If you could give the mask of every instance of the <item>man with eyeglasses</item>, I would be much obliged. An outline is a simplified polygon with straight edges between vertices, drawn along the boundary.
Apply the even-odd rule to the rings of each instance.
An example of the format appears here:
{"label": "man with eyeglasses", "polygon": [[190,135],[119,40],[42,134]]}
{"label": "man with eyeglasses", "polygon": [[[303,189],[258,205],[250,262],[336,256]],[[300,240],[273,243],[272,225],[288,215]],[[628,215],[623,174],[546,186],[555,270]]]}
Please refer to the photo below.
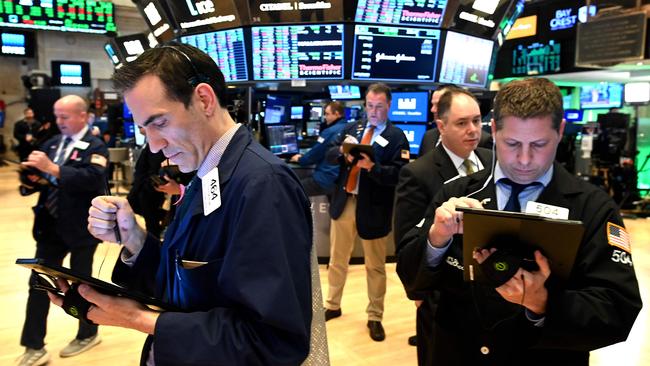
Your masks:
{"label": "man with eyeglasses", "polygon": [[[403,132],[392,124],[387,118],[391,102],[391,90],[386,84],[377,83],[369,86],[365,96],[366,121],[348,124],[334,141],[334,145],[328,152],[328,159],[333,162],[338,162],[341,168],[330,206],[331,224],[330,239],[330,259],[328,273],[329,292],[326,302],[325,319],[329,320],[341,316],[341,300],[347,275],[348,265],[356,237],[360,238],[363,246],[367,280],[369,303],[367,309],[369,334],[374,341],[384,341],[385,333],[382,324],[386,286],[385,262],[387,241],[391,228],[394,193],[400,168],[409,161],[409,143]],[[374,159],[362,152],[356,157],[351,154],[344,154],[342,146],[344,142],[359,143],[372,146]]]}

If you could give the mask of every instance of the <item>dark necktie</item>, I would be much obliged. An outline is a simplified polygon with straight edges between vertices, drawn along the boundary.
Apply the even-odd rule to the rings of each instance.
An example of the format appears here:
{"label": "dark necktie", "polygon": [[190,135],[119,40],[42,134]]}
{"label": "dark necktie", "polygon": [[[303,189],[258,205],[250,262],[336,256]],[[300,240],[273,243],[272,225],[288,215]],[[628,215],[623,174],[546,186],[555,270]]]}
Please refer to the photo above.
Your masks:
{"label": "dark necktie", "polygon": [[[357,185],[358,177],[360,172],[360,168],[356,165],[351,168],[346,185],[346,191],[349,193],[353,192]],[[363,136],[360,144],[369,145],[370,143],[376,126],[372,125],[369,125],[367,130]]]}
{"label": "dark necktie", "polygon": [[470,159],[466,159],[463,161],[463,165],[465,168],[467,176],[468,175],[470,175],[474,173],[475,172],[474,167],[474,165]]}
{"label": "dark necktie", "polygon": [[[45,207],[52,217],[58,218],[58,198],[59,188],[52,184],[48,189],[46,198],[45,203]],[[61,148],[56,155],[53,162],[60,166],[64,163],[67,148],[72,141],[72,137],[66,137]],[[48,179],[52,182],[56,181],[54,177],[49,176]]]}
{"label": "dark necktie", "polygon": [[536,186],[543,185],[539,182],[533,182],[526,184],[521,184],[514,182],[507,178],[504,178],[499,181],[510,186],[511,188],[511,192],[507,202],[503,210],[506,211],[521,212],[521,208],[519,200],[519,194],[525,189],[530,186]]}

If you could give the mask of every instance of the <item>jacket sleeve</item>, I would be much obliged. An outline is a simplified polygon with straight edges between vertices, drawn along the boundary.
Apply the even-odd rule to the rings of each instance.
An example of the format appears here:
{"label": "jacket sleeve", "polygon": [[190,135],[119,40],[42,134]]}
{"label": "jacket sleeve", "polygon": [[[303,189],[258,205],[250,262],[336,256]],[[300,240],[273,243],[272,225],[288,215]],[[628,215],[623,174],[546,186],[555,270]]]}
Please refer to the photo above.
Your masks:
{"label": "jacket sleeve", "polygon": [[340,147],[344,140],[348,129],[344,129],[333,137],[331,143],[328,145],[327,150],[325,157],[329,164],[338,164],[345,165],[345,160],[343,156],[340,151]]}
{"label": "jacket sleeve", "polygon": [[333,138],[337,136],[328,130],[325,130],[320,136],[323,140],[322,142],[318,142],[303,156],[297,162],[302,166],[321,163],[326,156],[326,154],[331,145]]}
{"label": "jacket sleeve", "polygon": [[588,198],[588,205],[585,211],[588,217],[583,218],[585,232],[568,285],[565,289],[549,286],[546,320],[539,347],[580,350],[588,351],[626,340],[630,330],[642,306],[631,254],[624,250],[608,243],[607,227],[611,224],[623,227],[623,223],[612,200],[600,191]]}
{"label": "jacket sleeve", "polygon": [[400,241],[405,235],[409,231],[422,219],[429,201],[429,196],[426,192],[427,188],[413,171],[411,165],[407,165],[400,170],[398,183],[396,187],[394,225],[395,233],[396,253],[399,253],[403,246]]}
{"label": "jacket sleeve", "polygon": [[[80,163],[65,164],[60,167],[59,189],[65,190],[71,192],[101,192],[106,182],[105,173],[108,162],[108,151],[105,145],[101,141],[94,139],[89,145],[87,149],[80,153],[82,160]],[[103,157],[93,159],[94,154]],[[103,161],[103,166],[100,162]]]}
{"label": "jacket sleeve", "polygon": [[299,365],[306,357],[309,350],[310,329],[312,309],[309,253],[312,245],[311,215],[307,198],[298,183],[287,175],[278,178],[259,177],[248,180],[236,207],[228,206],[233,219],[229,229],[227,250],[220,264],[221,269],[213,279],[221,293],[219,300],[227,302],[230,306],[219,306],[203,311],[162,313],[157,321],[154,336],[154,356],[156,365]]}

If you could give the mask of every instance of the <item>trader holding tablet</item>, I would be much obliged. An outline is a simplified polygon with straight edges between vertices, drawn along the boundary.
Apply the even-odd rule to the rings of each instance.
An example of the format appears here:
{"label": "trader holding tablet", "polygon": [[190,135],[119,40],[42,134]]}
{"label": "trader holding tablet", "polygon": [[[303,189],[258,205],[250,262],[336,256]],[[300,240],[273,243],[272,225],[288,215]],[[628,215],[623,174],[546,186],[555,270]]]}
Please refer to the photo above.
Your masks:
{"label": "trader holding tablet", "polygon": [[[561,93],[553,83],[545,79],[528,79],[510,82],[500,90],[495,99],[492,133],[495,137],[497,161],[494,170],[488,169],[448,184],[434,199],[422,224],[409,232],[402,241],[403,248],[398,257],[398,274],[409,291],[439,290],[441,297],[435,320],[435,365],[558,365],[589,365],[589,351],[625,340],[642,306],[632,260],[630,242],[616,205],[605,192],[573,176],[554,160],[557,146],[562,137],[564,125]],[[537,250],[534,254],[535,269],[518,269],[512,278],[495,288],[483,283],[463,280],[463,220],[456,207],[469,207],[516,211],[524,211],[528,201],[568,209],[568,219],[584,222],[585,230],[570,277],[566,282],[558,281],[551,271],[547,259]],[[475,258],[480,264],[500,250],[492,248],[475,251]]]}
{"label": "trader holding tablet", "polygon": [[[143,351],[142,363],[153,365],[298,365],[308,356],[312,313],[310,263],[312,240],[310,204],[297,178],[288,167],[255,141],[247,128],[234,122],[226,108],[224,76],[210,57],[194,47],[175,43],[149,50],[117,71],[113,78],[117,88],[122,91],[138,125],[145,128],[152,152],[162,151],[183,172],[198,171],[185,193],[162,243],[137,225],[128,202],[123,198],[102,196],[93,199],[88,222],[89,231],[102,240],[115,241],[114,229],[117,220],[124,246],[113,273],[113,280],[117,283],[154,296],[184,311],[155,312],[130,299],[103,295],[86,285],[79,286],[79,294],[93,304],[87,312],[87,318],[96,323],[134,329],[149,335]],[[54,302],[61,304],[61,298],[50,295]]]}

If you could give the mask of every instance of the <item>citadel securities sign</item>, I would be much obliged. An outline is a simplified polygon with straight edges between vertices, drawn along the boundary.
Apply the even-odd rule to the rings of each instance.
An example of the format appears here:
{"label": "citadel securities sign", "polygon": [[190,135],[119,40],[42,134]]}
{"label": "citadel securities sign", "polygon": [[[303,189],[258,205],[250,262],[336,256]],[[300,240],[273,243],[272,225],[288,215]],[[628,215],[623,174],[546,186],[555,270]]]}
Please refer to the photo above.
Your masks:
{"label": "citadel securities sign", "polygon": [[574,12],[575,9],[571,8],[559,9],[555,12],[555,16],[550,22],[550,27],[551,31],[554,31],[568,29],[574,27],[577,21],[581,23],[585,23],[590,15],[591,17],[596,15],[597,7],[592,5],[588,7],[584,6],[580,7],[577,12]]}

